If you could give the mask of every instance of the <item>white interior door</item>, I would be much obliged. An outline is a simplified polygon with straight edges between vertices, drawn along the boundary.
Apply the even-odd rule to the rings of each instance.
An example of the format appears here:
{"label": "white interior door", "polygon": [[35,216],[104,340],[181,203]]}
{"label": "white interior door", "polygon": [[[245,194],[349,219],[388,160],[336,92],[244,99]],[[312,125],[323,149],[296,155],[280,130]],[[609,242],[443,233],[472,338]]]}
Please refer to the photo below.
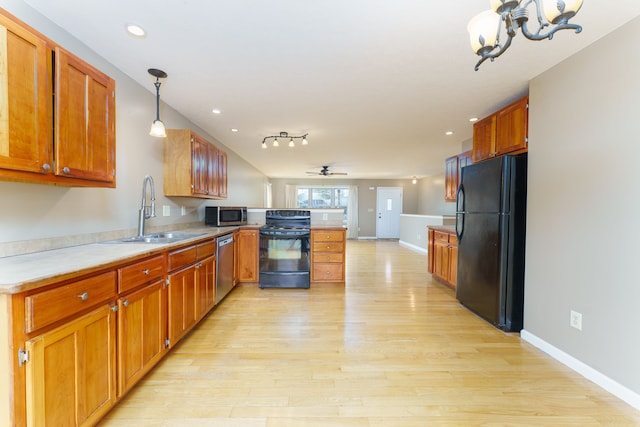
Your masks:
{"label": "white interior door", "polygon": [[376,238],[399,238],[400,232],[400,215],[402,212],[402,201],[403,189],[400,187],[378,187],[377,192],[377,207]]}

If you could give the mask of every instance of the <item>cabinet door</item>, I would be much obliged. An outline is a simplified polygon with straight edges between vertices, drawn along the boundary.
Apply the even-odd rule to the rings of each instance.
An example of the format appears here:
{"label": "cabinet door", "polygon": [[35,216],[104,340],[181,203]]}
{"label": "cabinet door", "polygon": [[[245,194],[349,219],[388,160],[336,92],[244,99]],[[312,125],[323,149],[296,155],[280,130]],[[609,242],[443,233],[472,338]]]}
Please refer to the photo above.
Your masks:
{"label": "cabinet door", "polygon": [[171,346],[175,345],[196,322],[196,269],[195,265],[169,275],[168,298],[168,333]]}
{"label": "cabinet door", "polygon": [[226,199],[228,194],[227,193],[227,155],[223,150],[218,150],[217,153],[218,160],[217,161],[217,182],[218,184],[217,197]]}
{"label": "cabinet door", "polygon": [[215,256],[209,256],[196,264],[197,290],[197,313],[196,317],[200,319],[206,315],[215,304]]}
{"label": "cabinet door", "polygon": [[167,334],[167,316],[166,295],[164,287],[164,280],[160,280],[140,290],[119,299],[118,304],[118,396],[122,396],[154,366],[164,354]]}
{"label": "cabinet door", "polygon": [[208,144],[208,175],[207,179],[208,187],[208,195],[214,197],[218,197],[220,192],[219,171],[219,151],[213,144]]}
{"label": "cabinet door", "polygon": [[445,161],[445,201],[456,201],[456,194],[458,183],[458,155],[447,158]]}
{"label": "cabinet door", "polygon": [[210,167],[209,164],[209,153],[208,151],[209,143],[195,135],[192,138],[192,193],[195,195],[207,195],[208,191],[208,171]]}
{"label": "cabinet door", "polygon": [[105,305],[100,308],[60,327],[28,341],[26,347],[30,355],[30,360],[26,365],[26,392],[27,426],[57,426],[94,425],[114,404],[116,397],[116,323],[115,314],[109,305]]}
{"label": "cabinet door", "polygon": [[457,281],[457,269],[458,247],[455,245],[451,245],[449,248],[448,259],[449,257],[449,262],[448,269],[449,267],[448,276],[448,281],[453,287],[455,289]]}
{"label": "cabinet door", "polygon": [[51,56],[46,41],[42,39],[0,14],[0,168],[6,171],[0,171],[1,176],[12,176],[10,171],[22,171],[46,174],[52,172],[52,108],[51,87],[48,77],[51,64]]}
{"label": "cabinet door", "polygon": [[449,272],[449,260],[448,243],[436,240],[434,244],[434,270],[433,274],[441,279],[447,281]]}
{"label": "cabinet door", "polygon": [[528,96],[506,107],[498,112],[496,126],[497,131],[496,136],[496,147],[495,151],[499,155],[515,151],[522,150],[527,148],[528,129]]}
{"label": "cabinet door", "polygon": [[55,143],[57,160],[55,171],[57,175],[111,183],[115,184],[115,81],[78,58],[60,48],[56,48],[56,126]]}
{"label": "cabinet door", "polygon": [[495,156],[496,126],[496,115],[494,114],[483,119],[475,123],[473,127],[473,163]]}
{"label": "cabinet door", "polygon": [[259,234],[257,230],[240,230],[237,236],[237,240],[236,244],[238,248],[238,252],[237,263],[238,269],[237,273],[239,282],[257,282],[258,280],[259,261],[258,257],[259,251]]}

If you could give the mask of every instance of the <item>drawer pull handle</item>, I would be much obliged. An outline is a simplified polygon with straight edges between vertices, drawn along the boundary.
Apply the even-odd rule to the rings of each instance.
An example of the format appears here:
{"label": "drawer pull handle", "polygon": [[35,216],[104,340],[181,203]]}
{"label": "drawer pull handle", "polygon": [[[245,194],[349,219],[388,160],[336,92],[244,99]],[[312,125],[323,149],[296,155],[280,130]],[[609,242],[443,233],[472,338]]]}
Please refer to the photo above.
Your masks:
{"label": "drawer pull handle", "polygon": [[89,296],[88,292],[84,292],[81,294],[77,295],[77,296],[80,300],[85,301],[89,298]]}
{"label": "drawer pull handle", "polygon": [[142,271],[144,274],[148,276],[150,273],[151,272],[150,269],[146,269]]}
{"label": "drawer pull handle", "polygon": [[124,300],[122,304],[123,304],[124,307],[127,307],[129,305],[129,301],[128,300]]}

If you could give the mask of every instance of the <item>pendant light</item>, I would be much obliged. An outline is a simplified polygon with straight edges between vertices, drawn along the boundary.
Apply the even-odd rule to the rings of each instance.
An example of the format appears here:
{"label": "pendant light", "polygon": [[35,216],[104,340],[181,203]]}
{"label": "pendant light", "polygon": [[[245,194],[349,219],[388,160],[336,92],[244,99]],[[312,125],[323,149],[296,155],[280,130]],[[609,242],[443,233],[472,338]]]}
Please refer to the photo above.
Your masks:
{"label": "pendant light", "polygon": [[148,69],[148,73],[156,78],[154,85],[156,89],[156,118],[152,123],[149,135],[156,137],[166,137],[166,131],[164,123],[160,120],[159,111],[160,96],[159,92],[161,84],[159,80],[161,78],[166,78],[167,74],[163,71],[158,69],[150,68],[152,69]]}

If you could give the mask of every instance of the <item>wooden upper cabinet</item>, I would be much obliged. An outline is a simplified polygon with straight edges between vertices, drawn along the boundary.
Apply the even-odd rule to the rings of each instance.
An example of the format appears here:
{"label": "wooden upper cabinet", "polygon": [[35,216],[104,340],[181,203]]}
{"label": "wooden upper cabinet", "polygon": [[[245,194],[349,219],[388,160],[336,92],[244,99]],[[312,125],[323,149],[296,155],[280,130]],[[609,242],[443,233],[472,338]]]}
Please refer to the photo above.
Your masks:
{"label": "wooden upper cabinet", "polygon": [[497,115],[496,154],[499,155],[515,151],[526,149],[528,140],[528,97],[524,97],[496,113]]}
{"label": "wooden upper cabinet", "polygon": [[184,196],[217,199],[227,198],[226,153],[218,148],[202,137],[188,129],[167,129],[167,136],[164,143],[164,195],[169,196]]}
{"label": "wooden upper cabinet", "polygon": [[494,114],[475,123],[473,127],[473,162],[477,162],[494,156],[496,133],[496,115]]}
{"label": "wooden upper cabinet", "polygon": [[0,14],[0,176],[14,176],[10,171],[21,171],[40,174],[52,173],[52,126],[53,108],[49,78],[51,66],[51,56],[46,40]]}
{"label": "wooden upper cabinet", "polygon": [[456,194],[458,179],[458,156],[457,155],[449,157],[445,161],[445,201],[456,201]]}
{"label": "wooden upper cabinet", "polygon": [[72,186],[115,187],[115,81],[88,64],[64,50],[30,27],[0,9],[0,179],[6,180]]}
{"label": "wooden upper cabinet", "polygon": [[470,150],[450,157],[445,160],[445,201],[456,202],[457,190],[460,180],[462,167],[466,166],[472,163],[472,151]]}
{"label": "wooden upper cabinet", "polygon": [[473,134],[473,162],[479,161],[509,153],[519,153],[527,151],[528,145],[528,96],[525,97],[511,104],[488,117],[475,123]]}
{"label": "wooden upper cabinet", "polygon": [[110,182],[115,182],[115,83],[113,79],[61,48],[56,48],[56,124],[55,128],[56,166],[56,174],[83,179]]}

